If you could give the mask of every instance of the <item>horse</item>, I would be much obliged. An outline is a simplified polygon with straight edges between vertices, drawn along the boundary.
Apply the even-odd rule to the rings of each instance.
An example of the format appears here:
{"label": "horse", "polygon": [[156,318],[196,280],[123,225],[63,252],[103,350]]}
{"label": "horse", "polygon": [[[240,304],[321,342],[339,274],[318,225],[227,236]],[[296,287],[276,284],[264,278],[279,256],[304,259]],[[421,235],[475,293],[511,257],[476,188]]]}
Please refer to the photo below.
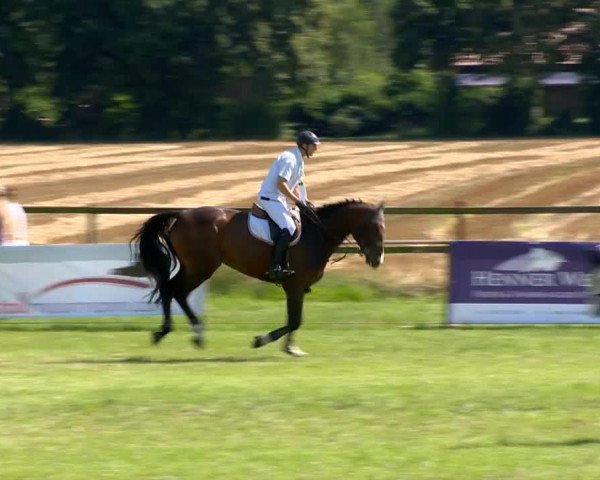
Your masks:
{"label": "horse", "polygon": [[[187,303],[187,296],[194,289],[210,278],[222,263],[248,276],[271,283],[266,273],[270,265],[272,246],[252,236],[248,228],[248,212],[217,206],[204,206],[179,211],[169,211],[156,214],[145,221],[130,242],[137,248],[138,260],[155,283],[150,299],[162,304],[163,322],[159,330],[152,332],[152,340],[156,345],[172,330],[171,303],[175,299],[188,318],[194,333],[192,340],[197,347],[204,346],[204,320],[196,316]],[[311,286],[321,279],[328,261],[339,245],[351,234],[367,264],[376,269],[384,262],[384,237],[385,225],[383,204],[376,205],[357,200],[346,200],[301,211],[302,234],[297,244],[288,250],[288,260],[294,275],[278,281],[285,293],[287,304],[287,324],[254,338],[251,346],[258,348],[287,335],[282,351],[293,356],[307,355],[294,342],[294,334],[301,325],[304,299]]]}

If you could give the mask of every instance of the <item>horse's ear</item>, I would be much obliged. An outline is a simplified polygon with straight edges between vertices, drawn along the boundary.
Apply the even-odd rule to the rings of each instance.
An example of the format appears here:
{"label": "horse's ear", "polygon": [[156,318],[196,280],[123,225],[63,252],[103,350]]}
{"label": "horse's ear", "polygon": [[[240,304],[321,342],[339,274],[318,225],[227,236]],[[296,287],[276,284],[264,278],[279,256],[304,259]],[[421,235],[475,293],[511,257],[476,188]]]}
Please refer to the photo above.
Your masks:
{"label": "horse's ear", "polygon": [[384,208],[384,203],[382,200],[377,206],[377,211],[375,214],[382,222],[384,221],[384,217],[385,213]]}

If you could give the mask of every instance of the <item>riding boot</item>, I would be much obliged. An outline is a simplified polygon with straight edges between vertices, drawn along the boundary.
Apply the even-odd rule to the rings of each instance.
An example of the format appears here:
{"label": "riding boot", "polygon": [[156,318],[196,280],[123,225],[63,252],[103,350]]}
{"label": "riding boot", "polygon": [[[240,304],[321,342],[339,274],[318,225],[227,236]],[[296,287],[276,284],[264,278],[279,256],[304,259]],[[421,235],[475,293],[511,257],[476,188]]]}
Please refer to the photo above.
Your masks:
{"label": "riding boot", "polygon": [[288,277],[294,274],[294,271],[290,269],[287,263],[287,250],[291,241],[292,236],[287,229],[283,229],[276,242],[273,251],[272,263],[271,268],[267,275],[271,280],[280,280]]}

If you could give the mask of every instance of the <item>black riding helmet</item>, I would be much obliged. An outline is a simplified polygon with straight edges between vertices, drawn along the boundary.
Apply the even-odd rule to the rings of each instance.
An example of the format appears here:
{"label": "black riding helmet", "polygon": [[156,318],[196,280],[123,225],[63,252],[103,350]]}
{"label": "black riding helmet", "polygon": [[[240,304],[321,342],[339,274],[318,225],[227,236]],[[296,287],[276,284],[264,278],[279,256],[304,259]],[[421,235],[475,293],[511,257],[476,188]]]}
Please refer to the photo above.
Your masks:
{"label": "black riding helmet", "polygon": [[298,146],[309,144],[319,145],[320,141],[316,134],[309,130],[305,130],[298,134],[296,142]]}

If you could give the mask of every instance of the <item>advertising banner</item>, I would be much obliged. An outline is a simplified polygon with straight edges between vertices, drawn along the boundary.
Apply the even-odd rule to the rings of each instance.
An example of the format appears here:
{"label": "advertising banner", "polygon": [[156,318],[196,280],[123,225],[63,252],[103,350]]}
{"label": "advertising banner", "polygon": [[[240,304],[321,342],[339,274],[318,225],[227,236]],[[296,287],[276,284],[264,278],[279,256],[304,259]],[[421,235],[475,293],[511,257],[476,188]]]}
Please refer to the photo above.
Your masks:
{"label": "advertising banner", "polygon": [[[161,306],[147,301],[152,285],[138,264],[133,262],[129,244],[82,244],[71,245],[7,246],[0,248],[0,317],[99,316],[111,316],[162,315]],[[203,311],[204,289],[200,287],[189,296],[190,307],[199,315]],[[182,313],[178,305],[173,302],[173,313]]]}
{"label": "advertising banner", "polygon": [[450,244],[450,280],[448,314],[447,322],[452,324],[539,323],[600,323],[600,313],[596,305],[597,266],[594,261],[594,252],[598,252],[598,244],[586,242],[513,242],[457,241]]}

